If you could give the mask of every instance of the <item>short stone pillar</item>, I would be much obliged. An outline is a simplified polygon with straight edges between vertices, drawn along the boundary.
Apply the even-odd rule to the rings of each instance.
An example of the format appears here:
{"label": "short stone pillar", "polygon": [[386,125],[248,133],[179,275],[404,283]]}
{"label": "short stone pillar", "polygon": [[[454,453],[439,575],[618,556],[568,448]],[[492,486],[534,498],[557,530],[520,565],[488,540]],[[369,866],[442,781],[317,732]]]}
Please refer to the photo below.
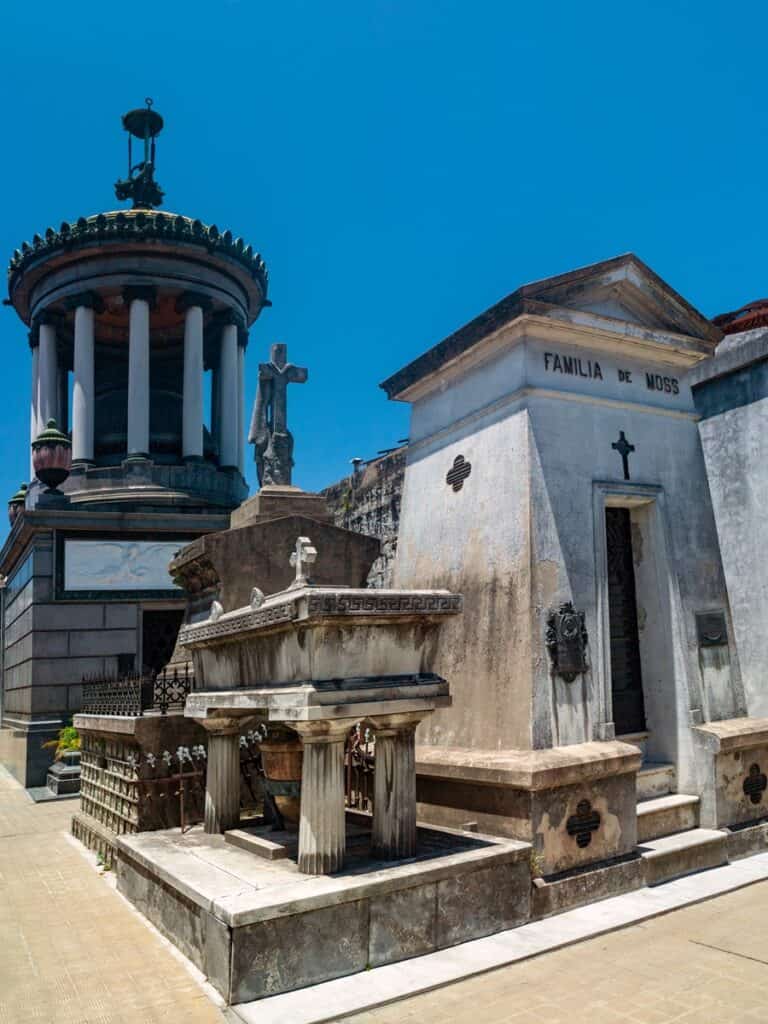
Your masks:
{"label": "short stone pillar", "polygon": [[372,829],[372,856],[386,859],[401,859],[414,856],[416,851],[416,798],[415,731],[424,714],[395,714],[369,719],[375,730],[374,807]]}
{"label": "short stone pillar", "polygon": [[306,722],[292,722],[290,726],[300,734],[304,746],[299,833],[298,867],[301,872],[314,875],[329,873],[340,869],[343,865],[345,850],[344,756],[346,738],[354,722],[354,718],[334,721]]}
{"label": "short stone pillar", "polygon": [[245,726],[239,719],[209,719],[202,722],[208,733],[208,741],[204,819],[204,831],[208,834],[219,834],[236,827],[239,822],[240,806],[240,761],[239,738]]}

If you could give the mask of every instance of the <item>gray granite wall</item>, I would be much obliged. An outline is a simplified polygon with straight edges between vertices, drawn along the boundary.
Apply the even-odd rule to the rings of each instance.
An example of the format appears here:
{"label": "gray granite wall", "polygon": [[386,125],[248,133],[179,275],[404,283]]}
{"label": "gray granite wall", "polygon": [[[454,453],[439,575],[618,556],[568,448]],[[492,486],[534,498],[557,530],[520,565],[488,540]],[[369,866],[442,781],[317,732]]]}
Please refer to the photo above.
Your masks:
{"label": "gray granite wall", "polygon": [[80,706],[82,680],[84,676],[117,672],[119,655],[135,656],[138,650],[139,609],[137,603],[87,602],[53,602],[53,541],[51,533],[39,533],[7,584],[5,612],[4,725],[26,725],[42,719],[52,723],[68,719]]}
{"label": "gray granite wall", "polygon": [[368,578],[368,587],[388,587],[392,585],[392,573],[397,544],[406,450],[404,446],[364,465],[349,476],[323,490],[335,525],[380,539],[383,552],[373,565]]}
{"label": "gray granite wall", "polygon": [[138,651],[139,604],[124,602],[54,602],[53,532],[35,533],[29,548],[10,575],[6,590],[4,619],[5,639],[3,682],[3,729],[11,731],[20,742],[4,742],[0,757],[25,786],[43,785],[52,754],[41,748],[80,707],[83,676],[116,673],[120,654],[132,659]]}

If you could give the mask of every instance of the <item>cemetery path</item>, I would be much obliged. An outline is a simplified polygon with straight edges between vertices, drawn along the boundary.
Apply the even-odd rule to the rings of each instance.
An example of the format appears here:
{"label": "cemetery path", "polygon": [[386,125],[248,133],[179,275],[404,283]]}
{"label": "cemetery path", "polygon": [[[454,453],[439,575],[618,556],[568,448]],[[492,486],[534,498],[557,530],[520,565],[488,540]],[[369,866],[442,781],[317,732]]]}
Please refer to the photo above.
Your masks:
{"label": "cemetery path", "polygon": [[386,1006],[344,1018],[344,1024],[479,1024],[686,1024],[764,1024],[768,1019],[768,951],[765,920],[768,909],[768,882],[761,882],[644,922]]}
{"label": "cemetery path", "polygon": [[67,837],[74,800],[34,804],[19,785],[0,767],[0,1024],[176,1024],[222,1024],[224,1017],[200,985],[157,933],[151,930]]}

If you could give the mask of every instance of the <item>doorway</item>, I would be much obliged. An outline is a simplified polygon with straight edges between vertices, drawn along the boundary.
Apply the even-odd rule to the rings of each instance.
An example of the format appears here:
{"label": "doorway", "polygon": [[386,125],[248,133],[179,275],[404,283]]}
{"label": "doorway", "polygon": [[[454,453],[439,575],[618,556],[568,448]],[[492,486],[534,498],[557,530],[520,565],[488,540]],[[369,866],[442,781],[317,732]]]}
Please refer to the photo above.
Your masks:
{"label": "doorway", "polygon": [[164,609],[162,610],[144,610],[142,617],[142,671],[146,674],[156,673],[163,669],[169,661],[174,650],[184,614],[183,609]]}
{"label": "doorway", "polygon": [[619,736],[644,732],[646,728],[642,673],[630,512],[629,508],[605,507],[605,522],[607,549],[607,587],[610,636],[611,691],[615,732]]}

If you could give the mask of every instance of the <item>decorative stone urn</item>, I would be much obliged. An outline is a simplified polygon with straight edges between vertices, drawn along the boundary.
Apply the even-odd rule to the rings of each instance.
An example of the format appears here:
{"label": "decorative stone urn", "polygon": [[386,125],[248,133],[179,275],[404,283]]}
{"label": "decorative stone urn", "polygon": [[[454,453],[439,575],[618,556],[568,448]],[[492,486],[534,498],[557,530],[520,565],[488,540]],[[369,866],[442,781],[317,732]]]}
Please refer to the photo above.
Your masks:
{"label": "decorative stone urn", "polygon": [[71,468],[71,440],[67,435],[58,430],[55,419],[49,419],[45,428],[32,443],[33,459],[33,466],[36,476],[48,489],[43,493],[51,495],[62,495],[56,488],[68,478]]}
{"label": "decorative stone urn", "polygon": [[25,506],[28,487],[27,483],[22,483],[17,492],[11,498],[8,503],[8,515],[10,527],[13,527],[14,523]]}
{"label": "decorative stone urn", "polygon": [[290,823],[298,823],[300,815],[300,795],[303,755],[303,745],[297,733],[287,730],[272,730],[261,742],[260,747],[265,775],[264,786],[273,799],[284,820]]}

